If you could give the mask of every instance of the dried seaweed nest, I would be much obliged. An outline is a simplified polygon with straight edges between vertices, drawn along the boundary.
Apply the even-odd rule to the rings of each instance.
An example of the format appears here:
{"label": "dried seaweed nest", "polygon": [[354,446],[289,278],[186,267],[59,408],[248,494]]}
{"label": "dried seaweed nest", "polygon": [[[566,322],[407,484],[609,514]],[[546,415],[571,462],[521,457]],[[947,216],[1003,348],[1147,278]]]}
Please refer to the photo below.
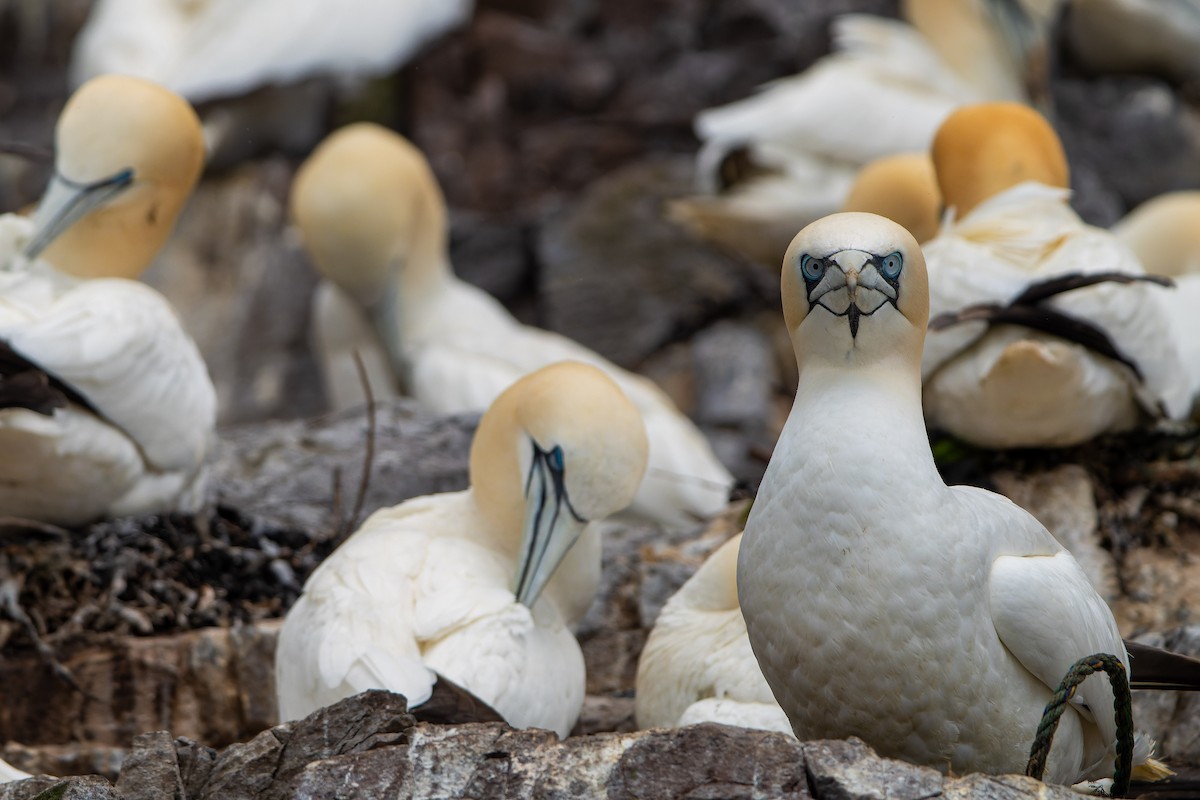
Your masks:
{"label": "dried seaweed nest", "polygon": [[0,530],[0,655],[9,656],[35,649],[49,656],[83,640],[94,641],[97,634],[108,636],[167,634],[209,626],[225,626],[282,616],[298,596],[307,576],[333,548],[336,539],[266,526],[231,508],[220,507],[195,515],[172,514],[110,520],[71,532],[47,526],[7,527]]}

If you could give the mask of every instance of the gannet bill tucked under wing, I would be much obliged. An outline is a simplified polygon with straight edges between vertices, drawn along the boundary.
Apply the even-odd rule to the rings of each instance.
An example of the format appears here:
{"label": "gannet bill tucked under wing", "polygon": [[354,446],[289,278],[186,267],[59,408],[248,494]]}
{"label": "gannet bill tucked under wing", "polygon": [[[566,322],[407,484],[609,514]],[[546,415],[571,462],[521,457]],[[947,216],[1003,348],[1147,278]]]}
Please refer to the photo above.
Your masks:
{"label": "gannet bill tucked under wing", "polygon": [[636,715],[639,728],[680,726],[700,722],[712,722],[791,733],[790,723],[772,695],[751,650],[738,601],[735,574],[741,535],[737,535],[716,550],[661,610],[639,658],[636,687]]}
{"label": "gannet bill tucked under wing", "polygon": [[593,524],[630,503],[645,469],[647,442],[640,416],[615,383],[596,368],[576,362],[561,362],[528,374],[499,396],[481,419],[470,453],[470,490],[420,497],[375,513],[314,572],[284,622],[275,659],[281,719],[297,719],[322,706],[372,687],[402,692],[414,707],[428,699],[436,672],[466,688],[518,727],[546,727],[566,736],[578,716],[584,698],[584,663],[579,646],[569,628],[583,616],[598,586],[600,570],[599,528]]}
{"label": "gannet bill tucked under wing", "polygon": [[[682,525],[723,510],[734,481],[701,433],[651,381],[620,368],[564,336],[519,324],[496,299],[455,277],[447,259],[445,203],[432,171],[419,151],[400,136],[373,124],[354,124],[331,134],[298,171],[291,196],[292,212],[317,270],[353,301],[378,334],[402,386],[423,405],[441,413],[483,410],[507,386],[524,374],[561,359],[590,363],[613,378],[642,414],[650,441],[649,467],[631,512],[666,524]],[[325,364],[327,374],[339,367]]]}
{"label": "gannet bill tucked under wing", "polygon": [[[738,593],[753,652],[799,739],[859,736],[881,753],[944,770],[1020,773],[1049,696],[1075,660],[1101,651],[1130,664],[1113,616],[1074,559],[1034,517],[1003,497],[978,488],[945,485],[938,472],[926,436],[921,406],[921,353],[929,309],[927,273],[920,246],[902,226],[872,214],[842,213],[815,222],[797,234],[784,259],[781,282],[785,318],[800,372],[796,398],[747,522],[737,566]],[[1102,677],[1084,683],[1062,718],[1046,773],[1048,781],[1071,783],[1112,774],[1116,730],[1112,690]],[[1140,736],[1134,763],[1147,761],[1150,743]]]}
{"label": "gannet bill tucked under wing", "polygon": [[[55,173],[31,221],[6,216],[5,227],[20,228],[23,252],[0,254],[0,343],[8,357],[0,358],[0,380],[8,397],[0,414],[0,513],[74,526],[104,516],[198,507],[202,500],[205,459],[215,422],[215,394],[199,352],[162,295],[133,280],[159,251],[202,168],[203,150],[198,121],[187,102],[162,88],[138,79],[109,76],[86,83],[68,100],[57,125]],[[33,391],[28,397],[19,397],[22,383]],[[57,393],[47,406],[46,389]]]}
{"label": "gannet bill tucked under wing", "polygon": [[932,152],[942,196],[957,218],[950,217],[937,237],[922,244],[929,268],[931,309],[934,317],[981,305],[1011,306],[1033,286],[1049,287],[1073,274],[1088,278],[1109,274],[1134,276],[1136,282],[1119,285],[1110,281],[1068,291],[1046,292],[1037,307],[1084,323],[1122,354],[1126,363],[1090,348],[1085,340],[1070,337],[1071,325],[1060,325],[1055,335],[1009,324],[989,326],[986,320],[931,330],[926,339],[923,366],[925,385],[924,407],[929,424],[983,447],[1050,447],[1075,445],[1102,433],[1130,428],[1146,417],[1185,415],[1189,392],[1166,311],[1169,289],[1143,282],[1144,271],[1133,253],[1111,233],[1085,224],[1067,204],[1068,169],[1060,141],[1047,121],[1030,108],[1010,103],[985,103],[957,109],[938,131]]}

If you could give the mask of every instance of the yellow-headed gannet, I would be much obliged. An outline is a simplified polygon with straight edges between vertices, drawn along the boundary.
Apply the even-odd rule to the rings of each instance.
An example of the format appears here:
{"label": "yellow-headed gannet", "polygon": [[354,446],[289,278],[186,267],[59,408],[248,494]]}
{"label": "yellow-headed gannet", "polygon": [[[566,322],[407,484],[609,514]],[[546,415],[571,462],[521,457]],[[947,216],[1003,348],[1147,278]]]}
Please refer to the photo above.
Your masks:
{"label": "yellow-headed gannet", "polygon": [[203,147],[198,120],[186,101],[160,87],[139,79],[108,76],[89,81],[70,98],[57,123],[55,173],[31,221],[6,216],[4,228],[24,228],[21,236],[4,238],[24,251],[0,255],[0,453],[0,514],[74,525],[105,516],[196,508],[202,502],[204,463],[215,423],[215,394],[199,352],[167,302],[157,292],[133,280],[157,253],[202,169]]}
{"label": "yellow-headed gannet", "polygon": [[75,42],[70,70],[74,85],[108,72],[152,79],[194,102],[243,94],[265,85],[294,83],[321,73],[345,77],[378,75],[396,68],[415,53],[420,45],[465,20],[471,12],[472,0],[343,0],[335,10],[319,0],[143,0],[99,0],[93,4],[87,21]]}
{"label": "yellow-headed gannet", "polygon": [[925,414],[930,424],[984,447],[1065,446],[1083,442],[1101,433],[1131,428],[1146,415],[1180,418],[1190,405],[1190,394],[1166,311],[1167,288],[1142,282],[1145,274],[1134,253],[1110,232],[1084,224],[1067,203],[1068,164],[1055,132],[1037,112],[1018,104],[991,103],[959,108],[939,129],[932,152],[944,203],[958,218],[948,220],[937,237],[923,245],[928,266],[932,317],[923,360]]}
{"label": "yellow-headed gannet", "polygon": [[[442,414],[481,410],[518,377],[556,360],[571,359],[593,364],[613,378],[643,415],[650,441],[649,467],[631,512],[668,524],[686,524],[698,517],[711,517],[724,508],[733,480],[700,432],[651,381],[617,367],[586,348],[558,334],[521,325],[492,296],[456,278],[448,264],[445,202],[432,172],[421,153],[401,136],[373,124],[350,125],[330,135],[297,172],[291,199],[292,212],[317,270],[351,299],[374,326],[406,391],[426,406]],[[333,333],[337,323],[317,316],[316,324]]]}
{"label": "yellow-headed gannet", "polygon": [[[739,556],[737,584],[751,644],[769,684],[801,740],[859,736],[882,754],[954,772],[1022,773],[1035,732],[1052,692],[1075,660],[1104,651],[1130,664],[1112,614],[1075,560],[1035,518],[1002,496],[974,487],[946,486],[935,467],[922,418],[920,364],[929,303],[925,263],[919,244],[900,226],[874,214],[840,213],[811,224],[797,235],[784,258],[781,282],[784,314],[800,373],[795,401],[749,516]],[[1045,779],[1070,783],[1112,774],[1116,733],[1113,694],[1108,681],[1099,676],[1084,683],[1062,716]],[[1135,764],[1149,756],[1147,741],[1139,736]]]}
{"label": "yellow-headed gannet", "polygon": [[776,702],[752,652],[737,596],[736,567],[741,535],[735,536],[719,548],[662,608],[639,659],[636,688],[636,715],[639,728],[680,726],[700,722],[712,722],[791,733],[790,721]]}
{"label": "yellow-headed gannet", "polygon": [[470,456],[471,489],[423,497],[375,513],[313,573],[280,632],[276,662],[280,716],[285,720],[300,718],[320,707],[372,687],[404,693],[414,707],[429,698],[437,673],[468,689],[518,727],[545,727],[567,736],[578,716],[584,699],[585,669],[581,651],[569,627],[584,615],[597,588],[600,574],[599,520],[625,507],[633,498],[646,464],[647,441],[640,416],[616,384],[599,370],[576,361],[551,365],[525,376],[499,396],[480,420]]}
{"label": "yellow-headed gannet", "polygon": [[[841,15],[830,22],[834,51],[800,74],[770,83],[753,96],[700,113],[694,122],[697,135],[704,143],[697,160],[698,195],[673,204],[671,215],[702,237],[732,248],[774,269],[797,228],[842,207],[857,170],[869,161],[897,153],[927,150],[940,123],[958,105],[992,99],[1021,100],[1025,97],[1020,65],[1010,38],[994,22],[1003,5],[986,0],[908,0],[902,7],[907,23],[863,14]],[[742,156],[752,164],[750,169],[734,169]]]}
{"label": "yellow-headed gannet", "polygon": [[1180,349],[1183,368],[1190,380],[1189,389],[1192,417],[1198,413],[1197,402],[1200,398],[1200,269],[1200,191],[1179,191],[1161,195],[1142,204],[1113,226],[1112,231],[1133,250],[1148,274],[1171,277],[1176,287],[1165,296],[1174,338]]}
{"label": "yellow-headed gannet", "polygon": [[877,159],[863,166],[857,174],[841,210],[875,213],[901,224],[921,243],[936,235],[940,222],[942,201],[932,161],[927,152],[898,154]]}

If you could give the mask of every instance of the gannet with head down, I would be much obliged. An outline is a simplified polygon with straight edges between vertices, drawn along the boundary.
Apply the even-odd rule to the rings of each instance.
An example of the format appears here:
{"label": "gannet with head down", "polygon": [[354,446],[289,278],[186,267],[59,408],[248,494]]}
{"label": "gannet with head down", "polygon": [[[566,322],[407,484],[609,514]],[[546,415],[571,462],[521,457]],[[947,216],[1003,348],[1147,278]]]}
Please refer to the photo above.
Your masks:
{"label": "gannet with head down", "polygon": [[31,221],[7,216],[5,229],[22,228],[21,235],[6,238],[23,252],[7,254],[0,270],[0,453],[0,514],[74,526],[104,516],[197,508],[202,500],[205,459],[215,423],[215,394],[199,352],[167,302],[157,292],[134,280],[161,247],[203,166],[203,147],[197,118],[184,99],[141,79],[107,76],[88,82],[71,97],[57,122],[55,173]]}
{"label": "gannet with head down", "polygon": [[639,658],[636,686],[636,715],[639,728],[679,726],[702,722],[712,722],[791,733],[790,723],[772,695],[751,649],[737,597],[735,574],[741,535],[737,535],[716,550],[660,611]]}
{"label": "gannet with head down", "polygon": [[[922,417],[920,366],[929,302],[925,261],[918,243],[901,226],[872,214],[842,213],[815,222],[797,234],[784,259],[781,282],[784,314],[800,372],[796,398],[748,519],[738,562],[738,593],[754,654],[799,739],[859,736],[882,754],[954,772],[1020,773],[1027,762],[1031,740],[1053,689],[1076,659],[1102,651],[1129,662],[1113,616],[1074,559],[1035,518],[1003,497],[974,487],[949,487],[941,480],[930,450]],[[1048,781],[1070,783],[1111,774],[1116,731],[1111,688],[1102,677],[1084,683],[1062,718],[1046,774]],[[1134,762],[1149,756],[1143,739]]]}
{"label": "gannet with head down", "polygon": [[647,442],[640,416],[615,383],[593,366],[566,361],[530,373],[500,395],[480,420],[470,456],[471,489],[423,497],[375,513],[313,573],[280,632],[276,663],[280,716],[285,720],[300,718],[320,707],[369,688],[385,688],[405,694],[414,707],[428,699],[437,672],[472,692],[516,727],[547,727],[565,736],[576,722],[584,697],[584,661],[569,627],[583,617],[598,586],[600,570],[599,520],[625,507],[633,498],[646,464]]}
{"label": "gannet with head down", "polygon": [[[517,377],[564,358],[592,364],[613,378],[643,415],[650,442],[649,467],[631,512],[668,524],[688,524],[696,518],[712,516],[724,508],[733,480],[702,434],[651,381],[622,369],[564,336],[519,324],[496,299],[455,277],[447,259],[445,205],[434,175],[420,152],[400,136],[372,124],[355,124],[335,132],[322,143],[297,174],[291,197],[292,212],[317,270],[370,319],[406,391],[430,409],[443,413],[482,410]],[[318,326],[332,327],[327,319],[317,318]]]}
{"label": "gannet with head down", "polygon": [[840,210],[874,213],[903,225],[920,243],[934,237],[940,224],[942,202],[932,161],[927,152],[902,153],[877,159],[866,164],[860,169]]}
{"label": "gannet with head down", "polygon": [[1067,203],[1068,169],[1061,145],[1051,126],[1034,110],[1016,104],[991,103],[959,108],[938,130],[932,153],[943,200],[955,215],[923,249],[928,263],[932,319],[923,357],[924,407],[929,423],[977,445],[988,447],[1065,446],[1083,442],[1101,433],[1131,428],[1146,415],[1181,418],[1189,403],[1189,392],[1166,312],[1167,288],[1142,282],[1145,274],[1133,252],[1109,232],[1084,224]]}

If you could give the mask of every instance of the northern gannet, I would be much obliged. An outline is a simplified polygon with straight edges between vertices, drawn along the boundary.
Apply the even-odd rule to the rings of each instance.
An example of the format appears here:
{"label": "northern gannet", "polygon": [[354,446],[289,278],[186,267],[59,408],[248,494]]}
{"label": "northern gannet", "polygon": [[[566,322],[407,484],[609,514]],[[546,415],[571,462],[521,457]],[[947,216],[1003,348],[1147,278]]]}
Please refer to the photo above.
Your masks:
{"label": "northern gannet", "polygon": [[859,171],[840,210],[875,213],[903,225],[920,243],[934,237],[940,224],[942,202],[932,161],[927,152],[918,152],[886,156],[867,163]]}
{"label": "northern gannet", "polygon": [[662,608],[639,659],[636,686],[636,715],[639,728],[680,726],[700,722],[712,722],[791,733],[791,724],[775,700],[752,652],[737,596],[736,567],[741,534],[722,545]]}
{"label": "northern gannet", "polygon": [[[922,244],[928,266],[932,315],[976,319],[942,328],[935,318],[926,339],[923,366],[925,385],[924,406],[929,424],[983,447],[1039,447],[1076,445],[1101,433],[1131,428],[1147,415],[1181,418],[1190,404],[1190,394],[1166,311],[1166,287],[1141,283],[1085,283],[1112,274],[1140,280],[1145,273],[1133,252],[1110,232],[1084,224],[1067,203],[1068,165],[1056,133],[1036,111],[1017,104],[989,103],[959,108],[939,129],[932,152],[942,197],[957,219],[949,218],[937,237]],[[1074,275],[1080,276],[1086,288],[1072,288]]]}
{"label": "northern gannet", "polygon": [[[860,737],[882,754],[954,772],[1022,773],[1034,733],[1053,690],[1076,659],[1102,651],[1129,663],[1114,617],[1074,559],[1033,516],[999,495],[973,487],[947,487],[936,469],[922,419],[920,364],[929,303],[925,261],[918,243],[900,226],[874,214],[840,213],[811,224],[797,235],[784,258],[781,281],[784,315],[800,371],[796,398],[746,524],[738,565],[738,592],[753,651],[799,739]],[[1112,774],[1116,731],[1112,690],[1103,677],[1085,681],[1060,721],[1045,780],[1070,783]],[[1135,764],[1148,759],[1147,740],[1139,738]]]}
{"label": "northern gannet", "polygon": [[1,759],[0,761],[0,783],[4,783],[21,780],[32,777],[30,774],[17,769]]}
{"label": "northern gannet", "polygon": [[1176,289],[1167,293],[1165,299],[1173,332],[1173,339],[1178,344],[1184,370],[1189,379],[1189,389],[1192,417],[1197,415],[1197,401],[1200,397],[1200,315],[1197,311],[1200,307],[1200,191],[1179,191],[1161,195],[1142,204],[1113,226],[1112,231],[1131,248],[1149,274],[1171,277]]}
{"label": "northern gannet", "polygon": [[[439,414],[481,410],[518,377],[555,361],[570,359],[592,364],[613,378],[643,415],[651,444],[646,478],[630,511],[643,517],[678,526],[723,510],[734,479],[717,459],[704,436],[651,381],[617,367],[586,348],[558,334],[522,325],[491,295],[456,278],[447,260],[445,204],[432,171],[419,151],[399,135],[373,124],[350,125],[330,135],[298,171],[290,198],[293,215],[317,270],[354,302],[376,330],[405,391]],[[315,323],[332,335],[338,323],[317,315]],[[339,369],[329,362],[327,372]]]}
{"label": "northern gannet", "polygon": [[3,228],[19,233],[0,238],[23,251],[0,254],[0,453],[0,513],[72,526],[101,517],[199,507],[202,501],[205,459],[215,423],[215,394],[201,356],[168,303],[157,292],[133,280],[157,253],[202,169],[203,147],[198,120],[186,100],[142,79],[107,76],[86,83],[68,101],[57,123],[55,173],[31,221],[10,215],[3,218]]}
{"label": "northern gannet", "polygon": [[[940,123],[959,105],[992,99],[1023,100],[1025,95],[1020,65],[1011,40],[995,23],[995,16],[1016,10],[1016,5],[980,0],[905,0],[902,10],[907,23],[863,14],[845,14],[831,20],[832,52],[798,75],[773,81],[750,97],[701,112],[695,120],[696,133],[703,143],[696,166],[699,194],[671,205],[671,215],[698,235],[724,245],[774,268],[798,227],[842,207],[857,169],[872,160],[897,153],[927,150]],[[742,152],[752,165],[745,176],[730,173],[731,155]]]}
{"label": "northern gannet", "polygon": [[633,498],[646,464],[647,440],[639,414],[613,381],[592,366],[566,361],[526,375],[498,397],[481,419],[470,453],[471,489],[417,498],[375,513],[313,573],[280,632],[275,665],[281,719],[298,719],[320,707],[369,688],[385,688],[405,694],[414,707],[429,698],[437,672],[469,690],[518,727],[545,727],[567,736],[578,716],[584,699],[585,669],[581,650],[569,627],[583,617],[597,589],[600,575],[600,529],[593,523],[625,507]]}
{"label": "northern gannet", "polygon": [[415,53],[420,45],[465,20],[471,14],[472,0],[342,0],[335,12],[321,0],[147,0],[97,0],[75,42],[70,67],[71,83],[78,85],[98,75],[112,73],[131,75],[155,81],[195,102],[243,94],[265,85],[294,83],[318,74],[332,74],[344,77],[379,75],[395,68]]}

